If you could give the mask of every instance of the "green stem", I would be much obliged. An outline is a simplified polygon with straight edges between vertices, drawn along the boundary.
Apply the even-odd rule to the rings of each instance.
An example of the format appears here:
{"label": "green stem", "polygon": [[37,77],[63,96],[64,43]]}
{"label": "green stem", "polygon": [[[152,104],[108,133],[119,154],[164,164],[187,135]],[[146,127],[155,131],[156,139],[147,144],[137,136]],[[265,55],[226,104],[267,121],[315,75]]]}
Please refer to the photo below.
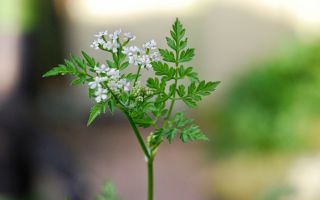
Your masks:
{"label": "green stem", "polygon": [[154,184],[153,180],[154,182],[153,177],[153,159],[151,156],[148,160],[147,164],[148,166],[148,200],[153,200],[153,188]]}
{"label": "green stem", "polygon": [[167,122],[170,118],[173,108],[176,98],[175,99],[176,93],[176,92],[178,81],[178,76],[179,64],[178,59],[179,61],[179,52],[180,51],[176,50],[176,57],[175,68],[176,68],[174,84],[174,91],[168,113],[164,120],[164,126],[166,126]]}
{"label": "green stem", "polygon": [[134,82],[133,87],[135,86],[140,74],[141,69],[141,65],[139,65],[138,68]]}
{"label": "green stem", "polygon": [[112,91],[108,86],[106,86],[111,93],[112,95],[120,105],[119,107],[123,112],[126,116],[132,128],[137,139],[142,150],[144,154],[148,159],[150,158],[150,154],[148,150],[140,133],[136,125],[130,115],[126,109],[126,108],[119,99]]}
{"label": "green stem", "polygon": [[126,110],[123,110],[123,111],[127,118],[133,130],[136,137],[143,152],[148,159],[150,158],[150,154],[148,150],[140,133],[136,125],[130,115]]}

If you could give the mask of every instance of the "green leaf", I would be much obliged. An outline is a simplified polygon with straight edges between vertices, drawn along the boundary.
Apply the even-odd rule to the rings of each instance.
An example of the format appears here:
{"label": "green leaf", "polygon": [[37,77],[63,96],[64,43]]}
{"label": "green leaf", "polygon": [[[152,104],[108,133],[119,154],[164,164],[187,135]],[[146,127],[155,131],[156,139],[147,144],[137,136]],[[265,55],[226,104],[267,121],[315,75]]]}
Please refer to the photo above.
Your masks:
{"label": "green leaf", "polygon": [[91,109],[89,117],[87,124],[88,127],[100,114],[101,114],[105,112],[106,108],[106,107],[105,103],[97,103],[99,104],[95,104]]}
{"label": "green leaf", "polygon": [[87,61],[87,65],[92,68],[96,67],[95,66],[95,62],[93,58],[88,55],[88,54],[83,51],[82,50],[82,54],[86,61]]}
{"label": "green leaf", "polygon": [[160,129],[156,129],[155,134],[160,135],[163,137],[168,138],[166,139],[170,142],[168,143],[172,143],[179,130],[175,128],[158,128]]}
{"label": "green leaf", "polygon": [[178,89],[177,90],[177,94],[181,97],[182,97],[186,94],[185,87],[184,85],[179,85]]}
{"label": "green leaf", "polygon": [[184,50],[180,53],[179,58],[179,62],[186,62],[192,60],[192,58],[193,58],[195,54],[194,53],[194,48],[189,48],[186,50]]}
{"label": "green leaf", "polygon": [[220,83],[219,81],[215,82],[210,82],[212,81],[205,83],[205,81],[201,81],[197,88],[197,89],[196,93],[204,96],[207,95],[209,95],[212,91],[216,90],[215,89]]}
{"label": "green leaf", "polygon": [[174,83],[170,85],[169,88],[169,96],[172,96],[175,92],[176,88],[176,84]]}
{"label": "green leaf", "polygon": [[149,117],[146,117],[142,119],[141,118],[139,119],[134,119],[134,122],[138,125],[142,127],[146,128],[153,124],[153,120]]}
{"label": "green leaf", "polygon": [[173,67],[169,67],[168,64],[160,62],[153,62],[152,65],[156,75],[160,76],[164,76],[162,77],[167,81],[173,79],[174,79],[175,73],[175,69]]}
{"label": "green leaf", "polygon": [[[132,73],[129,73],[125,75],[125,78],[128,80],[126,81],[131,81],[136,79],[137,75]],[[142,74],[139,74],[139,78],[141,75]]]}
{"label": "green leaf", "polygon": [[182,99],[186,105],[192,108],[195,108],[196,106],[196,102],[200,101],[202,98],[202,96],[206,96],[212,93],[219,84],[220,83],[219,81],[215,82],[211,82],[211,81],[206,83],[205,81],[201,81],[197,86],[195,82],[194,82],[190,84],[188,88],[188,92],[186,96],[182,97]]}
{"label": "green leaf", "polygon": [[117,68],[117,67],[116,63],[113,62],[109,60],[106,61],[109,67],[112,68]]}
{"label": "green leaf", "polygon": [[175,58],[174,53],[168,50],[164,49],[159,49],[160,55],[162,56],[163,60],[169,62],[173,62],[173,63],[175,62]]}
{"label": "green leaf", "polygon": [[188,42],[188,38],[184,38],[186,39],[180,41],[178,49],[179,51],[185,48],[186,48]]}
{"label": "green leaf", "polygon": [[86,64],[77,56],[73,54],[71,54],[71,57],[74,62],[82,69],[85,70],[86,68]]}
{"label": "green leaf", "polygon": [[159,92],[163,91],[162,90],[160,84],[160,82],[158,78],[149,78],[147,81],[147,87],[149,87],[149,88],[157,90]]}
{"label": "green leaf", "polygon": [[151,152],[155,152],[156,150],[162,142],[163,140],[163,138],[160,132],[154,132],[156,133],[151,133],[147,138],[148,145],[151,151]]}
{"label": "green leaf", "polygon": [[196,108],[197,106],[196,102],[193,100],[191,100],[193,99],[189,97],[185,97],[182,99],[185,104],[189,107],[192,108]]}
{"label": "green leaf", "polygon": [[114,100],[113,99],[109,99],[107,102],[107,104],[111,113],[113,114],[116,106]]}
{"label": "green leaf", "polygon": [[174,50],[178,49],[177,48],[177,45],[175,41],[172,39],[168,37],[166,37],[167,43],[170,48]]}
{"label": "green leaf", "polygon": [[119,69],[119,70],[123,70],[127,68],[129,66],[129,62],[127,61],[123,63],[122,63]]}
{"label": "green leaf", "polygon": [[189,77],[187,78],[192,82],[199,82],[198,73],[194,72],[192,67],[190,67],[184,68],[184,66],[180,66],[179,69],[179,78],[182,79],[185,77]]}
{"label": "green leaf", "polygon": [[181,128],[187,125],[192,123],[193,121],[193,119],[189,118],[186,117],[183,113],[179,112],[175,114],[174,118],[174,122],[176,126],[176,127]]}
{"label": "green leaf", "polygon": [[172,37],[176,40],[174,41],[178,41],[180,40],[184,37],[185,31],[185,30],[182,25],[178,18],[177,17],[172,27],[173,32],[171,33]]}
{"label": "green leaf", "polygon": [[58,67],[55,67],[51,69],[42,76],[43,77],[47,77],[59,75],[63,75],[69,73],[69,71],[65,65],[58,65]]}
{"label": "green leaf", "polygon": [[202,133],[198,126],[194,125],[189,126],[191,127],[187,127],[183,129],[180,135],[180,139],[185,143],[191,141],[202,140],[207,141],[208,139],[206,135]]}
{"label": "green leaf", "polygon": [[77,79],[76,79],[71,82],[71,85],[77,85],[85,83],[86,79],[86,74],[79,74]]}

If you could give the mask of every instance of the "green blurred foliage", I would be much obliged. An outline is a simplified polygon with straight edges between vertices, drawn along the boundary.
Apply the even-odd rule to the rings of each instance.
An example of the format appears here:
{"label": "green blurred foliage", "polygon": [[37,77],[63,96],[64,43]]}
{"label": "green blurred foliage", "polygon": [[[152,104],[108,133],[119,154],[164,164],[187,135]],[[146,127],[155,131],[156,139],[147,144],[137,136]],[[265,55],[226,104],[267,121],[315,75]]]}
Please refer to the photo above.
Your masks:
{"label": "green blurred foliage", "polygon": [[229,90],[225,96],[226,100],[221,103],[218,110],[214,112],[215,130],[215,134],[213,139],[214,143],[215,152],[220,153],[231,153],[237,151],[261,152],[280,151],[288,151],[297,150],[310,147],[316,142],[315,133],[320,132],[320,111],[320,42],[314,42],[313,44],[303,45],[295,45],[285,52],[250,68],[249,72],[245,72],[241,77],[234,82],[233,87]]}
{"label": "green blurred foliage", "polygon": [[117,193],[116,189],[113,183],[109,181],[107,181],[103,186],[103,187],[101,192],[102,193],[97,196],[96,200],[120,200],[120,198]]}
{"label": "green blurred foliage", "polygon": [[289,199],[290,196],[295,194],[295,192],[291,187],[282,185],[278,185],[271,188],[264,194],[262,198],[259,198],[259,200],[274,200]]}

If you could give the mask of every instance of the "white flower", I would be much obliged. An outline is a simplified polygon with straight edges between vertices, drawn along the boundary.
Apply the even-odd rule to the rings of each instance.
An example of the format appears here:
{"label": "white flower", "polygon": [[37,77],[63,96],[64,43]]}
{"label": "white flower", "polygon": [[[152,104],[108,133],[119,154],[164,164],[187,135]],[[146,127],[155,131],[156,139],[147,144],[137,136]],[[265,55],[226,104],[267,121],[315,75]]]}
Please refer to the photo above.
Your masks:
{"label": "white flower", "polygon": [[109,38],[114,41],[118,39],[121,32],[121,29],[120,29],[118,30],[117,30],[113,33],[109,34]]}
{"label": "white flower", "polygon": [[142,68],[146,68],[150,69],[152,67],[150,57],[147,55],[142,55],[141,57],[140,55],[139,64],[140,64]]}
{"label": "white flower", "polygon": [[96,66],[94,69],[96,72],[96,73],[100,74],[103,73],[107,73],[108,72],[110,68],[106,67],[107,66],[103,64],[99,67]]}
{"label": "white flower", "polygon": [[119,84],[116,80],[111,80],[108,82],[108,86],[112,91],[117,93],[118,91],[119,93],[119,87],[120,89]]}
{"label": "white flower", "polygon": [[150,59],[153,61],[159,61],[160,60],[160,56],[158,51],[156,51],[150,54]]}
{"label": "white flower", "polygon": [[102,77],[96,77],[95,76],[94,81],[88,83],[88,84],[91,89],[100,88],[101,87],[100,82],[102,81],[101,78]]}
{"label": "white flower", "polygon": [[157,45],[155,41],[156,40],[152,40],[148,42],[144,44],[143,43],[143,48],[146,49],[155,50],[156,49],[156,45]]}
{"label": "white flower", "polygon": [[125,84],[123,90],[126,92],[130,91],[130,82],[129,82]]}
{"label": "white flower", "polygon": [[102,32],[97,33],[99,34],[94,35],[95,37],[100,38],[103,36],[104,36],[108,35],[108,31],[106,30]]}
{"label": "white flower", "polygon": [[108,72],[107,71],[107,75],[108,75],[110,79],[119,79],[120,77],[120,71],[113,68],[110,68]]}
{"label": "white flower", "polygon": [[90,47],[95,49],[98,50],[99,49],[99,45],[97,41],[93,41],[93,42],[90,46]]}
{"label": "white flower", "polygon": [[101,103],[99,102],[106,100],[107,96],[107,91],[108,93],[107,89],[104,89],[100,87],[100,88],[97,89],[95,93],[96,98],[95,99],[97,103]]}
{"label": "white flower", "polygon": [[127,41],[129,40],[133,40],[132,41],[136,39],[136,35],[135,37],[131,32],[126,32],[128,33],[124,33],[124,36]]}

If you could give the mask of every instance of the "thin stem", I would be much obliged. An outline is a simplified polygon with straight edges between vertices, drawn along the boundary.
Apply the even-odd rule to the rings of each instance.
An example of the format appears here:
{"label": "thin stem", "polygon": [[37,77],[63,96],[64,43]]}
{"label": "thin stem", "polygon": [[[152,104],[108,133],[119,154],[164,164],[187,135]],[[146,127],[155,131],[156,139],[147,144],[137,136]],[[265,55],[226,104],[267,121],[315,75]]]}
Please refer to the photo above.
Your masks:
{"label": "thin stem", "polygon": [[119,99],[108,86],[106,86],[111,93],[112,95],[115,99],[120,105],[122,107],[119,107],[123,112],[126,116],[130,124],[133,129],[135,135],[143,152],[148,159],[150,158],[150,155],[148,150],[140,133],[136,125],[130,115],[126,109],[126,108]]}
{"label": "thin stem", "polygon": [[[173,108],[176,98],[175,99],[176,93],[176,91],[178,82],[178,78],[179,62],[179,52],[180,51],[176,50],[176,55],[175,70],[176,68],[174,83],[174,92],[172,98],[172,100],[170,104],[169,110],[166,117],[165,116],[164,122],[164,126],[166,126],[167,122],[170,118]],[[176,41],[177,43],[179,42],[177,41]]]}
{"label": "thin stem", "polygon": [[153,178],[153,159],[151,156],[148,160],[147,164],[148,166],[148,200],[153,200],[153,185],[154,187]]}
{"label": "thin stem", "polygon": [[135,86],[140,74],[141,69],[141,65],[138,65],[138,69],[136,75],[133,85],[133,88]]}
{"label": "thin stem", "polygon": [[138,141],[141,148],[143,152],[148,159],[150,158],[150,154],[148,150],[140,133],[136,125],[130,115],[126,110],[123,110],[124,113],[129,121],[130,124]]}

